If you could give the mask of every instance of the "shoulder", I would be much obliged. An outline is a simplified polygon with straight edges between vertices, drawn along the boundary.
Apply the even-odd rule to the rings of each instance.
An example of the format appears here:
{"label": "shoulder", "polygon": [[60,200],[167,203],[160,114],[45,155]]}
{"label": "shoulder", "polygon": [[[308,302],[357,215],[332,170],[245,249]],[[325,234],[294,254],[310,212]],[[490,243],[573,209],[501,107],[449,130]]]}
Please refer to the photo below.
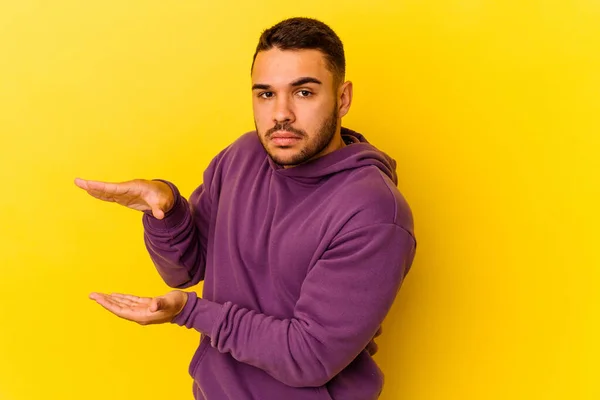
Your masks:
{"label": "shoulder", "polygon": [[344,227],[344,231],[356,229],[369,225],[384,224],[392,224],[397,225],[413,235],[414,225],[412,211],[405,197],[388,176],[375,166],[366,166],[352,170],[348,173],[337,192],[338,202],[342,203],[343,207],[347,212],[346,216],[347,220]]}
{"label": "shoulder", "polygon": [[219,173],[233,168],[238,169],[245,166],[250,161],[256,161],[261,159],[261,155],[265,156],[266,154],[258,138],[256,131],[251,131],[243,134],[229,145],[223,149],[212,159],[206,172],[209,174]]}
{"label": "shoulder", "polygon": [[225,149],[228,156],[232,156],[242,154],[247,155],[255,155],[258,153],[264,153],[264,149],[259,139],[256,131],[250,131],[245,133],[240,136]]}

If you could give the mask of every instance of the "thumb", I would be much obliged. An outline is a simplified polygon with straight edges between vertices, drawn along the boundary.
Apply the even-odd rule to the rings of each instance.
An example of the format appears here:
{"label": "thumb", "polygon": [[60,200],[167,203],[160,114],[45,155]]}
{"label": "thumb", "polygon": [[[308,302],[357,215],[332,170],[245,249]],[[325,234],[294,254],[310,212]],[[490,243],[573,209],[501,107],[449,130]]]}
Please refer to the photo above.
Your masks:
{"label": "thumb", "polygon": [[157,297],[152,299],[149,309],[152,312],[162,311],[165,307],[165,302],[163,298]]}
{"label": "thumb", "polygon": [[164,212],[159,208],[155,206],[152,209],[152,213],[155,218],[161,220],[164,218]]}

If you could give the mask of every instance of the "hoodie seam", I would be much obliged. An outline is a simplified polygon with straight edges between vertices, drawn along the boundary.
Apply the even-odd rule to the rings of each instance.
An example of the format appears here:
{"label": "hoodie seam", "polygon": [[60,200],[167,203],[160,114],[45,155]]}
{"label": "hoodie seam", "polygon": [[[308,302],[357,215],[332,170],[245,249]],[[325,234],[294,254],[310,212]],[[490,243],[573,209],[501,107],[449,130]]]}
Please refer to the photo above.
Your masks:
{"label": "hoodie seam", "polygon": [[386,187],[390,196],[391,196],[391,199],[390,199],[394,206],[393,221],[394,224],[397,224],[398,216],[398,205],[396,201],[395,202],[395,197],[393,192],[389,184],[385,179],[383,175],[384,175],[377,167],[373,166],[378,172],[381,180]]}

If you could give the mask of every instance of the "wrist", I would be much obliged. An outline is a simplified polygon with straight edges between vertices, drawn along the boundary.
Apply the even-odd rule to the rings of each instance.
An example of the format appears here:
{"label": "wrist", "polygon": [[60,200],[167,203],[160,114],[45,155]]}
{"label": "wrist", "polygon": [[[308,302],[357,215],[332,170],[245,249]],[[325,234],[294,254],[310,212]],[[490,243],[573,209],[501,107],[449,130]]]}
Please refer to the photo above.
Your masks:
{"label": "wrist", "polygon": [[189,296],[187,292],[183,291],[176,291],[181,294],[181,299],[178,304],[178,307],[175,312],[172,319],[173,319],[180,315],[184,309],[188,301]]}
{"label": "wrist", "polygon": [[176,324],[181,326],[184,325],[189,318],[194,308],[196,301],[198,298],[196,292],[190,291],[192,292],[185,292],[186,299],[180,312],[172,318],[171,323]]}

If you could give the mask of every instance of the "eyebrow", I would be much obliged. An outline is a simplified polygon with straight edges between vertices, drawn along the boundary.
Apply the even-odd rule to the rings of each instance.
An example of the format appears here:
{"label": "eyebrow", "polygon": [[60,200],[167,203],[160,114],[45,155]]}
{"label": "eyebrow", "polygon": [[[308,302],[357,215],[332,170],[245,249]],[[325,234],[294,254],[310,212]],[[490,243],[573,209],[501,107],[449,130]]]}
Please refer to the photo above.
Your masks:
{"label": "eyebrow", "polygon": [[313,83],[321,85],[322,83],[321,81],[315,78],[311,77],[302,77],[304,78],[299,78],[299,79],[293,82],[292,82],[291,86],[301,86],[308,83]]}
{"label": "eyebrow", "polygon": [[[293,87],[301,86],[310,83],[321,85],[322,83],[321,81],[313,77],[303,77],[293,81],[290,85]],[[271,85],[265,84],[255,84],[252,86],[252,90],[266,90],[271,89]]]}

